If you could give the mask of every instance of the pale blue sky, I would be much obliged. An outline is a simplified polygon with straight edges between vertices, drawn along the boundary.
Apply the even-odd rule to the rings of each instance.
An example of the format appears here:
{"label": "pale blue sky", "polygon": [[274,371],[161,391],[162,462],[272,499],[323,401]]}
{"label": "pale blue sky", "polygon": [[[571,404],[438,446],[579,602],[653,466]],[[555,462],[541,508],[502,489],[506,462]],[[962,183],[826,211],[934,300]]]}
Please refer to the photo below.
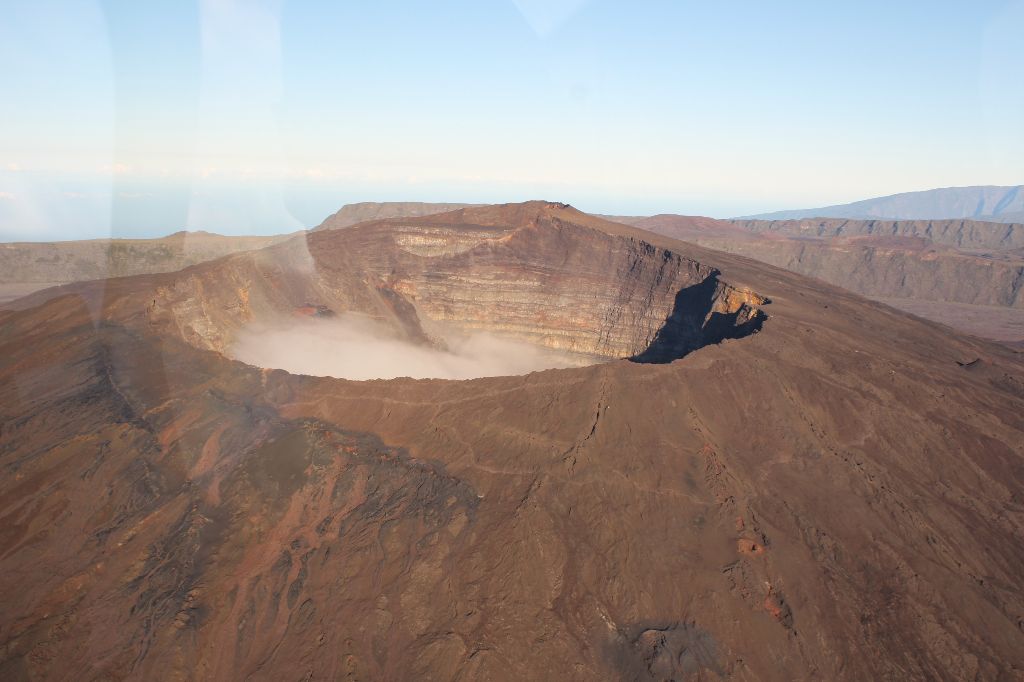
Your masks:
{"label": "pale blue sky", "polygon": [[314,225],[343,203],[362,200],[511,201],[539,198],[566,201],[588,211],[626,213],[677,212],[721,217],[776,209],[822,205],[939,186],[1024,183],[1024,50],[1024,0],[897,2],[616,2],[601,0],[464,0],[455,2],[169,1],[0,1],[0,240],[163,234],[184,228],[233,233],[279,232]]}

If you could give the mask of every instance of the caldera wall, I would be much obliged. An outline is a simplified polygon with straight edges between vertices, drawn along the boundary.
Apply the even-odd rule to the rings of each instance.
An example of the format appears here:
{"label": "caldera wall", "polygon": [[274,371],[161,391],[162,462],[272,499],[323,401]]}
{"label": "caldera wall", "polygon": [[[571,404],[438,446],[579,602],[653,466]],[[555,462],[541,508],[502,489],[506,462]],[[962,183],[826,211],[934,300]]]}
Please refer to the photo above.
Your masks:
{"label": "caldera wall", "polygon": [[674,358],[710,342],[745,333],[760,324],[762,296],[720,281],[715,269],[634,237],[613,234],[542,215],[519,226],[495,225],[433,219],[373,222],[349,229],[317,232],[265,250],[231,258],[183,272],[173,286],[162,287],[148,309],[151,322],[172,326],[191,344],[224,352],[241,326],[313,309],[366,314],[389,325],[397,336],[430,344],[441,331],[486,331],[552,349],[607,358],[642,357],[658,341],[658,361]]}

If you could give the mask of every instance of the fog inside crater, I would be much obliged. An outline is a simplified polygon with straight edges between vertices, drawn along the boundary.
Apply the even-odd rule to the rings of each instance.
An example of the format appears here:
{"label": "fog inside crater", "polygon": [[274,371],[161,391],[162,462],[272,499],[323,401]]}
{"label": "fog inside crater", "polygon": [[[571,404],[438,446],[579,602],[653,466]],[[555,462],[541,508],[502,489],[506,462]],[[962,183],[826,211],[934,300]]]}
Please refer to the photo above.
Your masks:
{"label": "fog inside crater", "polygon": [[358,315],[343,314],[332,318],[292,318],[274,325],[254,324],[242,329],[228,354],[235,359],[257,367],[283,369],[290,373],[360,380],[406,377],[421,378],[466,379],[493,376],[519,375],[543,369],[577,367],[594,363],[595,359],[588,356],[560,352],[486,333],[459,334],[451,333],[442,334],[449,350],[443,350],[398,339],[391,330],[384,325]]}

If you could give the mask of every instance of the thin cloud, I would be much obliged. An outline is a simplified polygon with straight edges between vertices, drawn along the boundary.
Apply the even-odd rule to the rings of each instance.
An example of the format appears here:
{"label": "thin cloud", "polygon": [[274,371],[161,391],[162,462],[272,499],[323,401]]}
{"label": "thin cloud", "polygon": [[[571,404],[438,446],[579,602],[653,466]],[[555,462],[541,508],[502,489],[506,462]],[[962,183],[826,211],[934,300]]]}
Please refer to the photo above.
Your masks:
{"label": "thin cloud", "polygon": [[587,358],[554,351],[488,334],[452,335],[447,338],[448,351],[396,339],[386,326],[353,314],[330,319],[292,319],[273,325],[251,326],[242,331],[229,353],[236,359],[258,367],[282,369],[297,374],[364,380],[404,377],[423,378],[464,379],[491,376],[519,375],[545,369],[581,366],[589,363]]}

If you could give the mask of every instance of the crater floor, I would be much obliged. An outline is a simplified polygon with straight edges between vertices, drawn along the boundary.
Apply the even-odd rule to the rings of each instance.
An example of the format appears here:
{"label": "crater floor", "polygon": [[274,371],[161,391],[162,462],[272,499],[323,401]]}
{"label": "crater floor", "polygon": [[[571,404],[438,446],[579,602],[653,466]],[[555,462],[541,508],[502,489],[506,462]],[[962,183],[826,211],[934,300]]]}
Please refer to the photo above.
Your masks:
{"label": "crater floor", "polygon": [[430,343],[419,343],[397,337],[391,328],[366,317],[349,314],[322,319],[287,319],[274,324],[252,325],[238,330],[235,342],[225,351],[229,357],[257,367],[280,369],[296,374],[362,380],[408,377],[419,379],[437,378],[458,380],[497,376],[520,375],[547,369],[579,367],[607,360],[603,358],[549,349],[527,342],[482,332],[468,333],[450,333]]}

